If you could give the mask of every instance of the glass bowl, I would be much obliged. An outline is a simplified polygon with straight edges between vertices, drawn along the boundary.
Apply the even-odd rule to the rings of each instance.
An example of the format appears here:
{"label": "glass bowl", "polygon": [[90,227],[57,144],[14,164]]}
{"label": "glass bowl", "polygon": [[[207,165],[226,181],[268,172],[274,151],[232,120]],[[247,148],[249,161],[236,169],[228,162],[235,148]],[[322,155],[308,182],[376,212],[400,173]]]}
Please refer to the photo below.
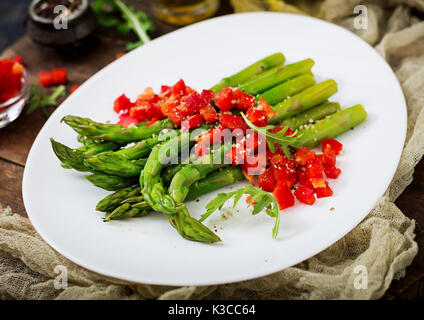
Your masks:
{"label": "glass bowl", "polygon": [[23,71],[23,75],[21,79],[22,85],[21,91],[15,96],[4,102],[0,103],[0,129],[6,126],[10,123],[14,121],[21,113],[30,95],[29,75],[25,68]]}

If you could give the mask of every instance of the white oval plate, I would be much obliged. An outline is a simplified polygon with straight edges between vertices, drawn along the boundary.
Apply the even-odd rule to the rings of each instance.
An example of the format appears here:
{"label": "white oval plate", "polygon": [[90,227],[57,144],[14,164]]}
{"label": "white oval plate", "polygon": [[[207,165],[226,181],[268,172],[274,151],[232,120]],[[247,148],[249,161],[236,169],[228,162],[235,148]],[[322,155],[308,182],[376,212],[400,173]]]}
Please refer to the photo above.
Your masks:
{"label": "white oval plate", "polygon": [[[374,49],[352,33],[334,25],[315,19],[298,15],[271,13],[249,13],[219,17],[196,24],[166,35],[126,55],[103,69],[86,82],[58,108],[43,127],[35,141],[28,157],[23,180],[23,198],[28,215],[39,234],[56,250],[77,264],[104,275],[136,282],[166,285],[207,285],[234,282],[262,276],[281,270],[307,259],[333,244],[358,224],[370,211],[389,185],[399,161],[406,131],[406,104],[399,84],[390,68]],[[261,58],[278,51],[284,52],[288,63],[311,57],[316,62],[313,71],[318,81],[328,78],[336,79],[340,91],[331,99],[347,106],[362,103],[369,115],[366,121],[353,130],[339,137],[345,148],[344,154],[337,162],[343,172],[338,180],[330,182],[335,192],[333,197],[318,199],[313,207],[298,203],[282,213],[278,240],[271,237],[274,220],[263,213],[253,217],[243,200],[229,219],[223,219],[220,213],[216,213],[205,222],[211,229],[215,225],[222,242],[210,245],[183,240],[168,223],[165,215],[153,214],[145,217],[123,221],[103,222],[101,214],[94,210],[96,203],[109,193],[91,185],[80,172],[62,169],[50,146],[49,138],[52,137],[70,146],[77,146],[75,133],[67,126],[59,122],[64,115],[70,114],[89,117],[98,121],[117,120],[111,108],[115,98],[125,92],[132,100],[149,85],[158,91],[161,84],[174,84],[180,77],[197,90],[211,87],[222,77],[233,73]],[[193,217],[199,217],[204,211],[205,204],[217,194],[213,193],[202,197],[200,202],[189,202],[188,207]]]}

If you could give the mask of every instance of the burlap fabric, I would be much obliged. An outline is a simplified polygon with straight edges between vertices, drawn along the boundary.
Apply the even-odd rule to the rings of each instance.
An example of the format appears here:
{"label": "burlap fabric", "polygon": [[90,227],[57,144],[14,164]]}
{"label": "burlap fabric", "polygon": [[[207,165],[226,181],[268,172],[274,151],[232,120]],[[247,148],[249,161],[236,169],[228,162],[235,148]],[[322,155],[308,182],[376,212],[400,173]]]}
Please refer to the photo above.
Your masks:
{"label": "burlap fabric", "polygon": [[[12,213],[8,207],[0,208],[0,298],[19,299],[186,299],[252,299],[374,299],[382,297],[392,281],[404,277],[405,269],[412,261],[418,250],[414,237],[415,222],[406,217],[393,203],[411,181],[414,168],[424,153],[424,113],[422,109],[424,102],[424,22],[415,17],[415,12],[424,11],[424,0],[363,1],[355,0],[296,1],[296,6],[277,0],[258,1],[252,0],[233,0],[232,5],[237,12],[246,11],[271,10],[313,15],[333,22],[352,30],[372,45],[392,66],[403,88],[408,104],[408,128],[407,139],[399,166],[394,178],[385,195],[365,219],[351,232],[331,247],[302,263],[269,276],[239,283],[207,287],[171,287],[134,284],[107,278],[84,269],[67,260],[48,246],[34,230],[28,220]],[[360,4],[367,6],[368,29],[357,30],[353,27],[354,7]],[[58,274],[54,271],[58,265],[68,267],[68,289],[55,289],[53,280]],[[365,290],[355,281],[364,266],[367,270],[368,282]]]}

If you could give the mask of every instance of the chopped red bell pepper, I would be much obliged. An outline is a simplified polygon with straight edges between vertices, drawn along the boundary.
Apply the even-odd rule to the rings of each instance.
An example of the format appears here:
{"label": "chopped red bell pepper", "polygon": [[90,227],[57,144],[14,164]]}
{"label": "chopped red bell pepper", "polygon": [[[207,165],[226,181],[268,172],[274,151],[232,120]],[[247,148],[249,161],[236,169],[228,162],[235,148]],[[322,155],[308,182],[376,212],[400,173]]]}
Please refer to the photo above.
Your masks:
{"label": "chopped red bell pepper", "polygon": [[294,197],[290,189],[287,185],[285,181],[281,180],[282,181],[277,181],[277,183],[274,189],[273,194],[279,205],[280,209],[281,210],[285,209],[294,205],[295,202]]}
{"label": "chopped red bell pepper", "polygon": [[333,166],[334,167],[324,167],[324,170],[325,174],[328,178],[337,179],[341,172],[341,169],[337,168]]}
{"label": "chopped red bell pepper", "polygon": [[212,102],[214,96],[214,92],[211,90],[204,89],[201,93],[201,97],[205,100],[207,104],[211,103],[211,100]]}
{"label": "chopped red bell pepper", "polygon": [[336,155],[339,155],[343,148],[343,146],[341,143],[334,139],[328,139],[321,141],[322,152],[323,150],[323,153],[327,145],[329,145],[331,149],[335,151]]}
{"label": "chopped red bell pepper", "polygon": [[235,106],[235,102],[233,94],[233,90],[230,86],[225,88],[221,89],[219,93],[216,95],[215,100],[214,100],[217,107],[222,111],[228,111],[234,108]]}
{"label": "chopped red bell pepper", "polygon": [[225,128],[232,129],[230,130],[239,129],[247,129],[248,127],[241,116],[237,116],[229,114],[221,114],[221,120],[220,118],[221,125]]}
{"label": "chopped red bell pepper", "polygon": [[323,177],[323,167],[319,160],[315,159],[311,159],[313,160],[308,160],[307,164],[307,168],[308,176],[314,188],[320,188],[325,187],[325,181]]}
{"label": "chopped red bell pepper", "polygon": [[267,102],[264,98],[260,97],[258,102],[257,109],[262,110],[263,110],[266,112],[266,116],[267,120],[270,120],[272,118],[277,115],[277,114]]}
{"label": "chopped red bell pepper", "polygon": [[149,126],[153,124],[159,120],[160,119],[154,118],[152,119],[143,125],[145,126]]}
{"label": "chopped red bell pepper", "polygon": [[207,102],[198,92],[194,91],[191,95],[187,96],[182,99],[182,104],[180,105],[180,109],[183,115],[186,116],[191,116],[199,113],[201,109],[207,105]]}
{"label": "chopped red bell pepper", "polygon": [[313,189],[311,189],[305,186],[302,185],[298,187],[294,193],[295,197],[300,201],[304,203],[309,205],[313,205],[315,201],[315,198]]}
{"label": "chopped red bell pepper", "polygon": [[268,124],[267,120],[266,111],[264,110],[260,110],[254,107],[253,107],[249,109],[246,114],[247,119],[257,126],[260,127],[266,126]]}
{"label": "chopped red bell pepper", "polygon": [[265,172],[258,176],[258,181],[259,187],[263,189],[264,191],[271,192],[273,191],[276,183],[274,177],[274,173],[272,169],[273,168],[267,168],[265,171]]}
{"label": "chopped red bell pepper", "polygon": [[218,114],[213,106],[209,104],[208,104],[201,109],[200,108],[200,113],[203,117],[207,123],[212,123],[218,121],[219,117]]}
{"label": "chopped red bell pepper", "polygon": [[114,102],[114,106],[113,108],[116,113],[119,113],[124,111],[128,112],[130,108],[131,108],[135,105],[130,100],[125,94],[123,94],[117,98]]}
{"label": "chopped red bell pepper", "polygon": [[52,73],[53,72],[47,71],[40,71],[39,74],[39,83],[43,86],[49,86],[54,84]]}
{"label": "chopped red bell pepper", "polygon": [[322,159],[322,163],[324,167],[331,167],[335,166],[336,162],[336,152],[332,149],[331,148],[329,144],[327,144],[323,151]]}
{"label": "chopped red bell pepper", "polygon": [[243,111],[245,112],[249,110],[250,108],[254,106],[256,99],[255,97],[248,94],[237,88],[233,90],[233,104],[235,104],[238,109]]}
{"label": "chopped red bell pepper", "polygon": [[186,95],[187,93],[187,88],[183,79],[180,79],[172,88],[172,93],[177,97],[181,97]]}
{"label": "chopped red bell pepper", "polygon": [[273,169],[275,181],[285,181],[289,188],[293,187],[297,181],[297,166],[296,162],[292,159],[288,160],[285,155],[279,154],[275,154],[271,159],[271,165]]}
{"label": "chopped red bell pepper", "polygon": [[329,186],[327,182],[326,181],[324,182],[325,186],[323,187],[316,188],[314,189],[317,196],[317,198],[327,197],[331,197],[333,195],[333,191],[332,190]]}
{"label": "chopped red bell pepper", "polygon": [[67,81],[67,70],[64,68],[54,68],[52,72],[52,80],[54,85],[56,85],[65,84]]}
{"label": "chopped red bell pepper", "polygon": [[311,160],[315,158],[315,153],[308,148],[307,147],[303,147],[296,150],[296,153],[294,158],[295,160],[298,164],[303,166],[306,165],[308,160]]}
{"label": "chopped red bell pepper", "polygon": [[123,115],[125,114],[121,115],[120,114],[120,119],[118,123],[119,124],[126,128],[127,127],[132,124],[135,124],[139,123],[138,119],[135,118],[128,115]]}
{"label": "chopped red bell pepper", "polygon": [[181,122],[181,130],[184,131],[188,131],[191,129],[199,127],[203,122],[204,120],[201,114],[197,114],[189,117]]}

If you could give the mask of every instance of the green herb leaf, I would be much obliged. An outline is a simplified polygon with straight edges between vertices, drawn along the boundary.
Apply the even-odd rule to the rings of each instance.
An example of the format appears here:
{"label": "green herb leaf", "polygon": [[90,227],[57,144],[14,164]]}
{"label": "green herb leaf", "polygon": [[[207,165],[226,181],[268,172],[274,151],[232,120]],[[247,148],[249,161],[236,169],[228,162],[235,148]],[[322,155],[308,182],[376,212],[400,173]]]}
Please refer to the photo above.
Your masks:
{"label": "green herb leaf", "polygon": [[42,108],[43,112],[47,115],[47,111],[46,111],[45,107],[50,106],[57,106],[57,99],[61,97],[66,95],[66,89],[64,85],[57,86],[59,87],[54,87],[51,95],[47,95],[41,92],[38,92],[34,86],[31,87],[31,98],[29,101],[29,106],[25,114],[30,114],[38,108]]}
{"label": "green herb leaf", "polygon": [[240,199],[243,194],[247,194],[252,196],[250,203],[253,207],[252,215],[257,214],[265,209],[265,212],[270,216],[276,218],[272,234],[273,238],[277,238],[279,226],[280,221],[279,206],[273,195],[259,188],[256,188],[251,185],[246,185],[246,186],[235,191],[228,193],[219,193],[216,198],[210,201],[206,206],[207,211],[202,215],[199,221],[202,222],[208,218],[211,214],[217,210],[222,208],[226,201],[234,197],[233,209],[237,203]]}
{"label": "green herb leaf", "polygon": [[270,150],[273,154],[275,151],[275,143],[281,146],[287,158],[290,159],[290,154],[289,147],[297,148],[301,147],[301,146],[298,140],[300,136],[296,137],[297,130],[292,134],[287,136],[283,135],[287,132],[288,128],[287,126],[285,127],[277,133],[271,133],[269,130],[275,129],[275,125],[269,125],[262,127],[258,127],[253,124],[242,112],[241,115],[248,126],[259,134],[266,138],[267,143]]}
{"label": "green herb leaf", "polygon": [[[96,0],[93,5],[93,10],[96,14],[100,25],[107,27],[115,27],[121,33],[126,34],[132,31],[138,36],[139,40],[135,42],[128,43],[125,49],[129,51],[150,41],[150,38],[147,33],[155,31],[155,26],[146,13],[142,11],[135,11],[133,7],[128,7],[120,0]],[[119,14],[121,18],[118,18]]]}

